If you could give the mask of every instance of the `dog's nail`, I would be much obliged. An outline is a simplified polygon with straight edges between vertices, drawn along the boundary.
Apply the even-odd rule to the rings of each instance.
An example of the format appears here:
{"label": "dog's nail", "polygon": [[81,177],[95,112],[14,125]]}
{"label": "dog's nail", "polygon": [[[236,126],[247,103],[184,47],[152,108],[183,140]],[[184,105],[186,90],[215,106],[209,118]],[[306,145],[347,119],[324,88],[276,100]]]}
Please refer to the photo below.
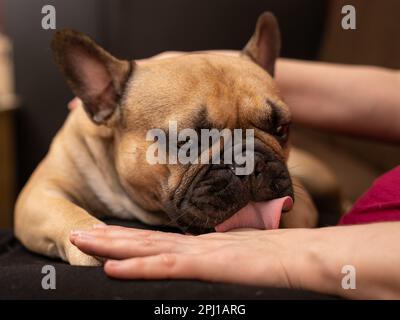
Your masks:
{"label": "dog's nail", "polygon": [[92,226],[94,230],[95,229],[101,229],[106,227],[108,225],[101,223],[99,224],[95,224]]}

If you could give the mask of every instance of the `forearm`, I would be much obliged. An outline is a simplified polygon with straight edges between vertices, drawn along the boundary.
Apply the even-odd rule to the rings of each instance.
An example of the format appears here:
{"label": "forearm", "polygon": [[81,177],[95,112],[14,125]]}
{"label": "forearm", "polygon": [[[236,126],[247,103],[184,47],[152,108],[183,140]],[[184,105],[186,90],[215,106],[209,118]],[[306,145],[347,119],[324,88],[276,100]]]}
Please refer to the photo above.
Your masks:
{"label": "forearm", "polygon": [[[294,273],[292,279],[294,286],[306,289],[358,299],[369,298],[400,298],[400,222],[390,222],[356,226],[335,227],[312,230],[304,230],[307,234],[307,240],[302,242],[302,253],[296,256],[303,257],[298,260],[297,267],[291,269]],[[340,272],[345,265],[354,266],[356,273],[356,289],[342,289],[342,279],[347,275]]]}
{"label": "forearm", "polygon": [[294,121],[312,127],[352,134],[400,141],[400,72],[388,69],[366,66],[356,66],[332,64],[284,59],[280,59],[277,64],[276,79],[285,100],[291,108]]}

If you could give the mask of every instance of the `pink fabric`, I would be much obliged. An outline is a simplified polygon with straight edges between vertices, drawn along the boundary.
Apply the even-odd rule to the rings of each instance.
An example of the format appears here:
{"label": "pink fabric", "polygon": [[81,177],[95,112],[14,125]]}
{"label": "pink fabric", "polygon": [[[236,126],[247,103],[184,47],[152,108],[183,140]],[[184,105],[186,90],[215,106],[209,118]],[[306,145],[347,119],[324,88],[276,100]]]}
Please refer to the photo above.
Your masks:
{"label": "pink fabric", "polygon": [[366,193],[358,200],[350,211],[341,218],[339,225],[357,224],[388,221],[400,221],[400,166],[399,166],[385,174],[377,179]]}

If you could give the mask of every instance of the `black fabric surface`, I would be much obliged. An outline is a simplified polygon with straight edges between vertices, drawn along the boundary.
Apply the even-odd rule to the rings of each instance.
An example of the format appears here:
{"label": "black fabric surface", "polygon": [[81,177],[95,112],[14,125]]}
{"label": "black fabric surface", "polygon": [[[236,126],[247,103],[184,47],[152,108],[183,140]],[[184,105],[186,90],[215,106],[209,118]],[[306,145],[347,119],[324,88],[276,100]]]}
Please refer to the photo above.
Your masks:
{"label": "black fabric surface", "polygon": [[[333,297],[311,292],[294,290],[248,286],[218,283],[212,283],[193,280],[187,281],[174,280],[152,281],[143,280],[125,281],[110,279],[104,273],[101,267],[81,267],[71,266],[60,260],[45,257],[29,252],[18,242],[10,231],[0,230],[0,299],[333,299]],[[43,265],[53,265],[56,270],[56,290],[42,290],[41,281],[44,276],[41,272]],[[108,224],[116,224],[140,228],[147,227],[137,222],[126,222],[110,220]]]}

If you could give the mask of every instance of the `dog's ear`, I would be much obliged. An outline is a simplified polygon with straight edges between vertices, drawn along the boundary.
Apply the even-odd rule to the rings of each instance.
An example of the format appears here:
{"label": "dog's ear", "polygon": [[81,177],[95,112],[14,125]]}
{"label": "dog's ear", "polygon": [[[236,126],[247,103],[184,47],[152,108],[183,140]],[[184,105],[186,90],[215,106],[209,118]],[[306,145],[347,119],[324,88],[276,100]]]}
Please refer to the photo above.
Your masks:
{"label": "dog's ear", "polygon": [[278,23],[274,15],[269,12],[265,12],[259,16],[254,33],[243,50],[243,53],[250,57],[255,62],[265,69],[271,76],[274,76],[275,63],[280,53],[281,41],[280,33]]}
{"label": "dog's ear", "polygon": [[52,48],[56,61],[65,77],[74,94],[82,100],[86,111],[92,120],[97,124],[105,123],[107,119],[111,116],[119,105],[124,88],[134,68],[134,63],[117,59],[107,52],[86,35],[75,31],[66,29],[61,31],[56,32],[52,42]]}

